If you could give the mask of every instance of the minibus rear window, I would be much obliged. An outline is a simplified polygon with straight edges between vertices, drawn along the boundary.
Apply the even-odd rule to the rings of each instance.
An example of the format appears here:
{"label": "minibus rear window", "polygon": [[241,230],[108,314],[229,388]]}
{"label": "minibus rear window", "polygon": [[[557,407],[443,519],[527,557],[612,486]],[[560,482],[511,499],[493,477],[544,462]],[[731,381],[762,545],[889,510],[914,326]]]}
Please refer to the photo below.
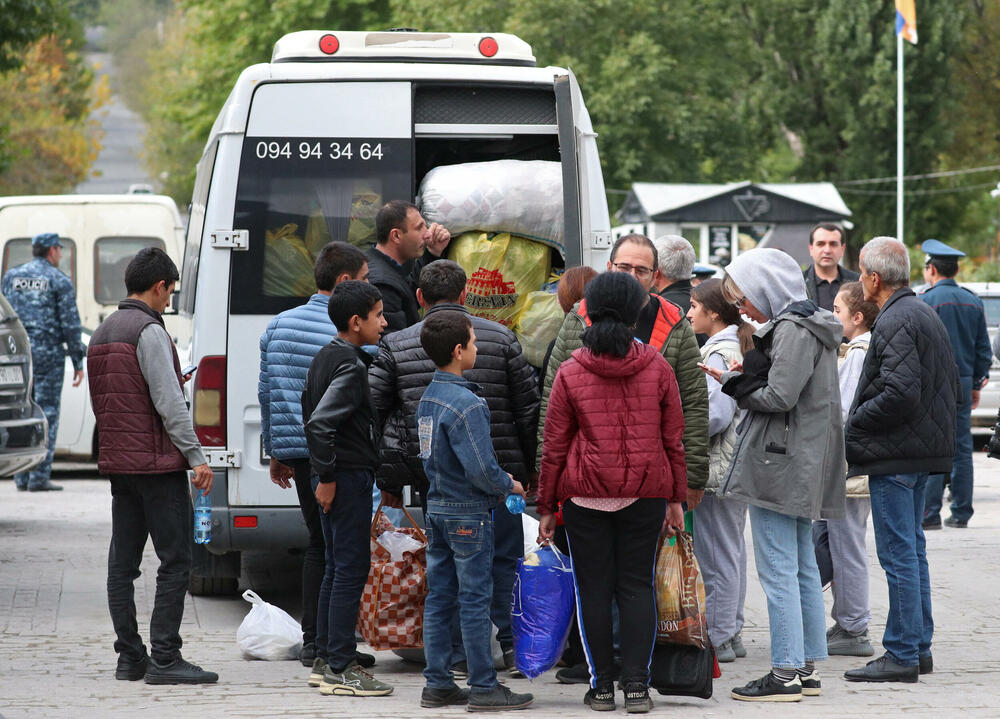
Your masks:
{"label": "minibus rear window", "polygon": [[[31,238],[15,238],[7,241],[4,247],[3,253],[2,274],[4,274],[10,269],[26,263],[33,259]],[[60,243],[64,246],[59,264],[59,269],[69,276],[75,287],[76,280],[75,273],[76,261],[74,241],[60,235]]]}
{"label": "minibus rear window", "polygon": [[375,240],[375,214],[384,202],[394,199],[412,199],[412,140],[403,138],[285,138],[247,137],[244,141],[237,191],[233,228],[249,231],[249,251],[232,253],[230,310],[235,314],[273,314],[297,305],[315,292],[314,260],[325,243],[340,239],[366,250]]}
{"label": "minibus rear window", "polygon": [[164,251],[166,245],[162,239],[153,237],[103,237],[96,241],[94,251],[94,289],[95,299],[102,304],[116,304],[127,295],[124,277],[126,268],[138,251],[147,247],[156,247]]}

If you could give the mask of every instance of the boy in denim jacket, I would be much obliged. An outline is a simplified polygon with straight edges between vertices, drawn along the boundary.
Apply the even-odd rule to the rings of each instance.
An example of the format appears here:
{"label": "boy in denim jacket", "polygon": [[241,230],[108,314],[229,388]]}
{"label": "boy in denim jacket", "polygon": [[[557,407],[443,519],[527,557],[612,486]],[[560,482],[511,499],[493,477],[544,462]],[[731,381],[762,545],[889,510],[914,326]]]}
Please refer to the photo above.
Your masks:
{"label": "boy in denim jacket", "polygon": [[[422,396],[416,414],[421,458],[430,484],[427,497],[427,577],[429,590],[424,609],[425,686],[420,705],[427,707],[468,704],[469,711],[494,711],[526,708],[533,700],[532,694],[516,694],[498,683],[491,653],[489,608],[492,599],[493,527],[492,509],[500,496],[515,493],[525,495],[524,487],[498,466],[490,436],[489,410],[485,401],[476,394],[478,386],[463,379],[462,372],[474,367],[476,356],[475,333],[468,315],[455,311],[443,311],[429,316],[424,322],[420,337],[422,346],[437,367],[432,381]],[[459,689],[449,668],[452,653],[450,628],[457,609],[469,671],[470,690]]]}

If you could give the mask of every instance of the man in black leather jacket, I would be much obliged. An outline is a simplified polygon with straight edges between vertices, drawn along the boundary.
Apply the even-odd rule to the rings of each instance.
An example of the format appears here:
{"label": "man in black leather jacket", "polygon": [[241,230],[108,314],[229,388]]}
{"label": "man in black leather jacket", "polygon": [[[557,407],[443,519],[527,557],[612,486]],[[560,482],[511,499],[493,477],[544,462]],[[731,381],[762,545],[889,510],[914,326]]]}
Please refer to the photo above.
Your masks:
{"label": "man in black leather jacket", "polygon": [[[398,506],[404,487],[409,484],[421,493],[427,488],[427,481],[420,458],[415,416],[421,396],[433,377],[435,366],[420,345],[421,322],[406,329],[386,335],[381,339],[378,355],[369,372],[370,388],[384,433],[380,449],[381,461],[376,480],[386,500]],[[477,339],[478,354],[475,368],[465,373],[465,378],[479,386],[479,394],[488,402],[491,418],[491,437],[500,467],[526,486],[534,475],[535,436],[540,398],[535,377],[513,332],[499,323],[473,316],[472,320]],[[498,638],[507,660],[513,665],[512,636],[510,628],[510,600],[517,558],[523,555],[523,542],[520,517],[510,514],[501,502],[495,511],[494,599],[490,617],[498,628]],[[440,260],[428,264],[420,274],[416,297],[429,315],[444,310],[464,310],[466,274],[456,262]]]}

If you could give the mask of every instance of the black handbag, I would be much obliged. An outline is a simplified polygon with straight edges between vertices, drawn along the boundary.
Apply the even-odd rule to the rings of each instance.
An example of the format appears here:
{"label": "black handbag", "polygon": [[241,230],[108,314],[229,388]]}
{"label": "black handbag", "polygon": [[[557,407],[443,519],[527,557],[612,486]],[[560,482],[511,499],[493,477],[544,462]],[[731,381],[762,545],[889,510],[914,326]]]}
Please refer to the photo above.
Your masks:
{"label": "black handbag", "polygon": [[715,662],[714,648],[710,645],[703,649],[688,645],[656,643],[654,647],[650,672],[650,688],[657,690],[661,695],[688,696],[706,699],[712,697]]}

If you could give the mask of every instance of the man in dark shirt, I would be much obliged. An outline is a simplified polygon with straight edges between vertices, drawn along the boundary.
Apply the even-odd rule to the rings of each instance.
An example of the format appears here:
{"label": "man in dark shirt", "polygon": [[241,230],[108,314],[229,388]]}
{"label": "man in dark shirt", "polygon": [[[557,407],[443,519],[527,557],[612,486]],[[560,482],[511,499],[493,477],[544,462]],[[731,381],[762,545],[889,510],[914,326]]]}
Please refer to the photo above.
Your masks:
{"label": "man in dark shirt", "polygon": [[843,283],[859,280],[859,274],[846,269],[840,265],[846,248],[846,237],[842,228],[832,223],[821,223],[812,230],[809,237],[809,252],[814,263],[803,272],[808,296],[819,306],[829,311],[833,311],[833,302]]}
{"label": "man in dark shirt", "polygon": [[450,242],[451,236],[447,229],[434,222],[429,227],[414,204],[395,199],[383,206],[376,215],[376,244],[365,252],[369,267],[369,282],[380,290],[383,298],[385,319],[388,323],[386,333],[402,330],[419,321],[419,305],[416,298],[417,281],[421,270],[428,263],[439,258]]}
{"label": "man in dark shirt", "polygon": [[657,252],[658,264],[653,280],[654,291],[662,297],[676,304],[686,316],[689,309],[692,286],[691,280],[696,258],[694,250],[689,241],[678,235],[667,235],[654,240]]}

